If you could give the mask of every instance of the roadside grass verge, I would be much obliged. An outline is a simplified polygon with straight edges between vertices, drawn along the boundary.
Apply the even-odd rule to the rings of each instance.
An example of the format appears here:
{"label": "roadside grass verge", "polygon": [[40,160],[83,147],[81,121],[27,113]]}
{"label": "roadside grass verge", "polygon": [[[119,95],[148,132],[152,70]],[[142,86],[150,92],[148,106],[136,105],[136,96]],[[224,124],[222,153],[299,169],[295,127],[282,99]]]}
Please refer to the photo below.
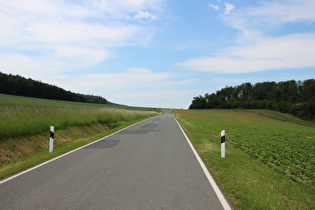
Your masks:
{"label": "roadside grass verge", "polygon": [[0,144],[0,179],[2,179],[13,174],[33,166],[82,146],[111,134],[130,125],[145,119],[147,118],[140,118],[140,119],[128,122],[120,122],[120,124],[110,129],[105,124],[95,124],[88,126],[69,127],[64,130],[55,130],[54,147],[53,152],[49,153],[48,149],[49,143],[49,133],[45,134],[33,135],[16,138],[12,138]]}
{"label": "roadside grass verge", "polygon": [[[314,128],[289,123],[272,119],[253,113],[247,113],[218,110],[176,110],[175,114],[180,114],[178,120],[189,137],[214,178],[227,197],[236,209],[315,209],[314,167],[315,167],[314,147],[315,145],[314,140],[315,132]],[[226,158],[221,158],[220,152],[221,148],[220,135],[220,130],[226,130],[227,135],[226,154]]]}

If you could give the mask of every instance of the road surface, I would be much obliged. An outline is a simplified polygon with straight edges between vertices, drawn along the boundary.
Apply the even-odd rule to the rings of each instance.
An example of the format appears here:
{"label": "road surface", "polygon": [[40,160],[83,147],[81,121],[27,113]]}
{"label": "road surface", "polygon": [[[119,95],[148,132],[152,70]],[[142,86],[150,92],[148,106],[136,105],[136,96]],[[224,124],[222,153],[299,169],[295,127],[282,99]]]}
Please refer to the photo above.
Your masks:
{"label": "road surface", "polygon": [[166,112],[164,116],[157,116],[143,121],[97,142],[21,175],[7,181],[3,179],[0,185],[0,209],[135,209],[224,209],[202,168],[175,119]]}

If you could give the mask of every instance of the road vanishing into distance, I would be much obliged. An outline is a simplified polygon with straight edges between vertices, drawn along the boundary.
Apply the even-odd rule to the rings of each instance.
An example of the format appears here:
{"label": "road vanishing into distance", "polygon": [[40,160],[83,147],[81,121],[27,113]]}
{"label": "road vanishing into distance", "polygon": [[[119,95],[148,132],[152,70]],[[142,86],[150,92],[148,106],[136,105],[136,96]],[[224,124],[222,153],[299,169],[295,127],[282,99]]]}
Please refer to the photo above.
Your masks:
{"label": "road vanishing into distance", "polygon": [[230,208],[220,191],[211,185],[207,173],[198,160],[185,135],[177,122],[167,111],[164,116],[153,117],[133,125],[114,134],[99,140],[94,143],[44,164],[29,171],[0,182],[0,209],[122,209],[225,209]]}

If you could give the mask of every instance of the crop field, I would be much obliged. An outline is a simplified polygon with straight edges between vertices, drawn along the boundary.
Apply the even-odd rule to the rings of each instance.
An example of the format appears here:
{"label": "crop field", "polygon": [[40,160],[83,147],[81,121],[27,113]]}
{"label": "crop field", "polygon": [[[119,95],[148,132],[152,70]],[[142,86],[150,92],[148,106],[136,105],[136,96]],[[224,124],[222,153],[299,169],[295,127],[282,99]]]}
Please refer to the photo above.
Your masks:
{"label": "crop field", "polygon": [[[204,159],[211,171],[211,168],[218,173],[220,173],[220,167],[226,167],[227,162],[222,161],[231,161],[232,166],[227,168],[231,173],[235,173],[233,179],[239,180],[241,184],[244,180],[243,186],[248,185],[250,181],[242,179],[248,177],[256,182],[252,187],[262,190],[266,187],[267,194],[271,194],[270,189],[276,188],[276,183],[270,184],[265,183],[261,185],[257,184],[258,177],[263,174],[250,176],[251,173],[255,174],[256,166],[252,168],[246,168],[247,163],[242,165],[237,164],[238,155],[234,160],[230,160],[232,153],[239,151],[251,158],[262,164],[257,170],[263,170],[262,168],[274,171],[280,175],[279,180],[286,179],[284,186],[293,184],[302,187],[295,191],[308,189],[306,195],[311,193],[314,199],[315,179],[315,132],[314,123],[306,123],[308,126],[299,125],[301,120],[295,119],[297,125],[291,118],[290,123],[285,121],[286,116],[283,116],[283,120],[279,120],[281,117],[281,113],[276,114],[278,120],[269,118],[253,112],[217,110],[179,110],[174,113],[180,115],[179,120],[190,136],[195,141],[195,146],[200,154]],[[267,204],[267,208],[285,209],[285,206],[295,209],[303,208],[311,203],[314,208],[314,200],[309,198],[298,199],[303,200],[304,204],[290,204],[289,196],[290,192],[280,191],[280,194],[288,200],[281,204],[278,199],[274,202],[279,202],[280,204]],[[225,160],[220,159],[220,133],[222,129],[226,131],[227,148]],[[260,201],[262,203],[268,203],[271,199],[266,195],[266,200]],[[242,197],[238,191],[234,198]],[[247,196],[240,201],[244,204]],[[269,175],[262,179],[268,180]],[[238,171],[233,169],[234,167],[239,168]],[[266,115],[271,115],[267,110]],[[263,207],[258,204],[257,208]],[[217,154],[218,158],[213,154]],[[220,176],[216,179],[220,180]],[[247,198],[250,200],[255,198]],[[264,112],[261,109],[260,113]],[[245,191],[244,194],[249,194]],[[246,208],[250,207],[245,205]],[[213,165],[218,164],[218,166]]]}

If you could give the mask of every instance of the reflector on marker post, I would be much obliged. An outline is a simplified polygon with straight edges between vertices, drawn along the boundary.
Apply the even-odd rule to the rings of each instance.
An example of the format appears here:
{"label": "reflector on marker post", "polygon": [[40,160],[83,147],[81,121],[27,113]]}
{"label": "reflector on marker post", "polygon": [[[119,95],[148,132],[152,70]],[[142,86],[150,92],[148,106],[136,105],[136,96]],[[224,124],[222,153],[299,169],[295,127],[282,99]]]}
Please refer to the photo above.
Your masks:
{"label": "reflector on marker post", "polygon": [[53,148],[54,134],[54,126],[50,126],[50,138],[49,149],[49,153],[52,153],[53,152]]}
{"label": "reflector on marker post", "polygon": [[225,130],[222,130],[221,133],[221,157],[224,158],[225,158]]}

